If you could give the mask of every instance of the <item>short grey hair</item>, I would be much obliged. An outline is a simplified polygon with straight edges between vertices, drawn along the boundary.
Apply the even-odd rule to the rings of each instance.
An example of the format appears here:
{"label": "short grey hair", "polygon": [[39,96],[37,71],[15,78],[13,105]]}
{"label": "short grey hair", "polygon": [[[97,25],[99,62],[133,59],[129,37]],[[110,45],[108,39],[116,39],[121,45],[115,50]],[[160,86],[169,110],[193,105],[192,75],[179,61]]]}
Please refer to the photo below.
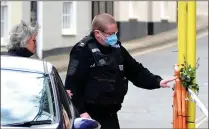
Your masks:
{"label": "short grey hair", "polygon": [[9,34],[8,44],[7,48],[10,49],[10,48],[25,47],[29,38],[34,34],[37,35],[38,33],[38,31],[40,27],[36,21],[31,22],[31,24],[27,24],[26,22],[22,21],[21,22],[21,23],[14,26]]}

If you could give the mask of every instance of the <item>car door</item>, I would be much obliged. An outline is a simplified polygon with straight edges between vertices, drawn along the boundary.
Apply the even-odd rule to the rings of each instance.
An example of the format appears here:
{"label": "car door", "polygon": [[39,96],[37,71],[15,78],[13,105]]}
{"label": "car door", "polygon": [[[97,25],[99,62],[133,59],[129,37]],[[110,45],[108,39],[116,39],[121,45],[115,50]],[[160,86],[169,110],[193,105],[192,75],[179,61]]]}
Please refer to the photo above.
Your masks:
{"label": "car door", "polygon": [[56,69],[57,68],[53,68],[53,77],[57,90],[60,100],[62,106],[62,110],[63,124],[64,128],[67,129],[72,128],[73,122],[75,118],[75,113],[73,112],[75,112],[72,104],[70,100],[69,101],[69,96],[68,96],[66,91],[65,90],[61,79]]}
{"label": "car door", "polygon": [[[76,109],[72,103],[69,96],[68,95],[65,89],[64,88],[63,82],[62,81],[56,69],[57,68],[53,68],[53,73],[55,84],[58,90],[58,93],[60,97],[61,104],[62,104],[64,109],[63,110],[63,115],[66,121],[67,122],[69,117],[71,122],[69,123],[73,124],[72,121],[73,123],[74,119],[78,117],[78,114]],[[66,114],[68,114],[68,118],[67,118]],[[66,123],[64,124],[68,125],[68,123]]]}

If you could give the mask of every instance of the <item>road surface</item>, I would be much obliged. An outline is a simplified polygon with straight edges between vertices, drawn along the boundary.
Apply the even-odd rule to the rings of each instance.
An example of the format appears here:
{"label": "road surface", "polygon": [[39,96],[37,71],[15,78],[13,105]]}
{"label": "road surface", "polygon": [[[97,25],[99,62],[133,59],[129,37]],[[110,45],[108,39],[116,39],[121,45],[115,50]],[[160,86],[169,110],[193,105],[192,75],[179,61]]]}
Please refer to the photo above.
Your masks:
{"label": "road surface", "polygon": [[[119,119],[121,128],[171,128],[172,126],[171,121],[172,123],[172,93],[173,93],[171,88],[166,89],[162,89],[152,90],[151,91],[135,87],[130,81],[129,86],[129,90],[125,98],[122,109],[119,113]],[[133,56],[139,62],[140,62],[152,72],[160,75],[164,78],[168,78],[173,76],[174,69],[173,67],[176,62],[177,64],[177,46],[173,46],[159,51],[151,52],[143,55]],[[197,40],[197,57],[201,57],[199,62],[200,66],[197,72],[197,83],[201,86],[199,96],[200,99],[205,105],[208,109],[208,35],[202,37]],[[199,127],[208,128],[208,122],[202,122]],[[197,118],[201,117],[202,113],[197,106]],[[60,73],[63,82],[65,78],[65,73]]]}

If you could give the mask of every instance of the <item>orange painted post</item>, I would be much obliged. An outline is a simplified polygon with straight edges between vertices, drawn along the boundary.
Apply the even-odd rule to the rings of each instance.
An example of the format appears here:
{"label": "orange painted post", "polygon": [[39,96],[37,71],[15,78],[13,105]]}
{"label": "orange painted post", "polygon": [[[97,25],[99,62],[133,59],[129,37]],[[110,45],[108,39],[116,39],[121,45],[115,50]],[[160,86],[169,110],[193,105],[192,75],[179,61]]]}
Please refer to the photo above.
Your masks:
{"label": "orange painted post", "polygon": [[173,100],[174,98],[173,103],[173,109],[174,107],[173,112],[174,113],[173,116],[174,114],[173,119],[173,128],[183,128],[183,124],[182,109],[182,92],[181,83],[179,78],[180,76],[180,72],[178,66],[179,65],[175,65],[175,69],[174,74],[177,78],[178,77],[175,81],[174,97]]}
{"label": "orange painted post", "polygon": [[[173,91],[174,89],[173,94],[173,129],[179,128],[178,127],[178,123],[177,112],[177,108],[176,95],[176,84],[174,84],[174,88]],[[176,76],[176,72],[174,69],[174,76]],[[176,67],[175,66],[175,68],[176,68]]]}
{"label": "orange painted post", "polygon": [[173,129],[177,129],[178,127],[177,114],[177,104],[176,97],[176,93],[174,90],[173,97]]}
{"label": "orange painted post", "polygon": [[178,66],[176,63],[175,68],[174,74],[177,78],[178,77],[175,81],[175,87],[173,95],[173,128],[177,129],[175,128],[187,129],[187,109],[186,94],[186,90],[182,85],[180,79],[180,71]]}
{"label": "orange painted post", "polygon": [[182,104],[182,113],[183,119],[182,117],[183,121],[182,119],[183,126],[182,124],[183,127],[181,128],[186,129],[187,127],[187,112],[186,107],[187,109],[186,96],[186,90],[181,84],[182,92],[182,100],[181,98]]}
{"label": "orange painted post", "polygon": [[183,125],[182,127],[183,123],[182,122],[183,118],[182,120],[183,117],[182,116],[182,107],[181,100],[182,100],[181,96],[182,98],[181,93],[181,89],[180,80],[178,79],[175,80],[176,84],[176,92],[177,106],[177,112],[178,124],[178,128],[182,129]]}
{"label": "orange painted post", "polygon": [[[176,109],[175,105],[176,107],[175,103],[175,91],[173,91],[173,106],[172,104],[173,112],[173,120],[172,125],[173,123],[173,129],[175,128],[176,122],[175,123],[176,116],[176,112],[175,114],[176,110]],[[173,90],[174,90],[174,89],[173,88]]]}

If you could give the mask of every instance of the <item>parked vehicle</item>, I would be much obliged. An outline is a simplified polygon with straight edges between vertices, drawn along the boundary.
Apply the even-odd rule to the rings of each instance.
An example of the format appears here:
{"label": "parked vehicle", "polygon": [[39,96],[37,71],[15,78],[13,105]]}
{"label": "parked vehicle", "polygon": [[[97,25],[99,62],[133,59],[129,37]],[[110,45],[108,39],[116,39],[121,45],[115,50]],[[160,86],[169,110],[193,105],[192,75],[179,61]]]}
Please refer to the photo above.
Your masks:
{"label": "parked vehicle", "polygon": [[27,128],[31,127],[40,128],[68,129],[74,128],[73,124],[76,118],[79,118],[79,116],[76,109],[73,105],[64,87],[61,79],[55,67],[51,64],[49,62],[21,57],[1,56],[1,128],[10,128],[16,127]]}

